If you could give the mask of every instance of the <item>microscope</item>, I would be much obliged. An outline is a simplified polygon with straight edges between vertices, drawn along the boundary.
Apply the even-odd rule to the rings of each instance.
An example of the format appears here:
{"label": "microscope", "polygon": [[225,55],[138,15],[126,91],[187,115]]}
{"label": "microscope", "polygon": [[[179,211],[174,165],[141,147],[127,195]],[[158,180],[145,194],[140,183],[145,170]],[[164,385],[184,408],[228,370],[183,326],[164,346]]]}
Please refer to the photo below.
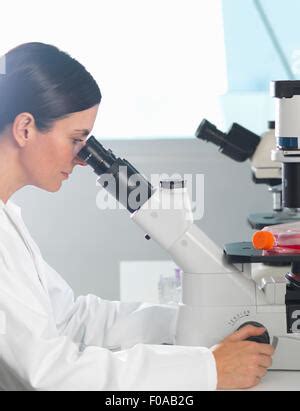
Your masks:
{"label": "microscope", "polygon": [[271,154],[276,148],[275,129],[275,122],[271,120],[268,124],[268,131],[260,137],[249,130],[236,123],[234,123],[228,133],[223,133],[214,125],[205,119],[201,123],[196,132],[196,137],[207,142],[210,142],[218,146],[221,153],[238,162],[243,162],[247,160],[251,161],[252,178],[255,184],[265,184],[269,187],[269,191],[272,195],[273,201],[273,212],[257,213],[248,215],[248,221],[251,227],[257,229],[261,229],[267,226],[295,222],[300,220],[300,214],[297,209],[289,207],[283,204],[282,193],[282,165],[280,161],[273,161]]}
{"label": "microscope", "polygon": [[[277,348],[273,360],[272,370],[300,370],[300,255],[265,255],[260,251],[254,250],[250,243],[227,244],[223,251],[194,223],[191,205],[185,182],[181,180],[171,180],[161,181],[159,187],[155,188],[127,161],[116,157],[111,150],[107,150],[92,136],[83,149],[79,152],[78,157],[92,167],[98,177],[98,182],[130,212],[131,218],[146,234],[146,240],[152,239],[167,251],[176,264],[183,270],[183,290],[182,303],[179,308],[176,344],[180,345],[212,347],[233,332],[249,324],[265,327],[266,331],[262,336],[250,338],[258,342],[275,344]],[[284,183],[283,202],[298,209],[300,174],[300,122],[296,120],[300,107],[300,82],[274,82],[273,89],[277,104],[276,133],[278,147],[273,154],[275,161],[282,163],[283,182],[287,176],[290,184]],[[274,275],[272,270],[256,269],[260,264],[283,265],[279,274]],[[291,271],[286,274],[285,264],[291,265]]]}

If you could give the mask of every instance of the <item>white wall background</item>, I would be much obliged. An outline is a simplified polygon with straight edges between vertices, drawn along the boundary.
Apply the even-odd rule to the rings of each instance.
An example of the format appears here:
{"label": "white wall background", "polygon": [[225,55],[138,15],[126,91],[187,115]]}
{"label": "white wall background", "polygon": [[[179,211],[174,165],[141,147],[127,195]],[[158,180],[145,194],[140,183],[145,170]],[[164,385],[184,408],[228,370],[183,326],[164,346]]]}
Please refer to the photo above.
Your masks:
{"label": "white wall background", "polygon": [[103,100],[95,132],[103,138],[165,137],[192,136],[200,118],[207,117],[218,123],[223,120],[217,97],[226,91],[226,75],[221,0],[84,0],[52,0],[48,2],[33,0],[9,0],[0,4],[0,55],[19,44],[32,41],[38,41],[53,44],[68,52],[84,64],[97,80],[103,93]]}

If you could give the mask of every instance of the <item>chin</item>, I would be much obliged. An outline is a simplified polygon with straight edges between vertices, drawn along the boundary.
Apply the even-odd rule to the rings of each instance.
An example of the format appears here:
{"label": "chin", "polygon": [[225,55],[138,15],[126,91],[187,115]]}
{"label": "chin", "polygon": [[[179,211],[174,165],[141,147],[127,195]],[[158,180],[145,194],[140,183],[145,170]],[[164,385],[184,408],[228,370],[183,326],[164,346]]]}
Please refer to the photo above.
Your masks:
{"label": "chin", "polygon": [[50,187],[48,191],[52,193],[56,193],[56,192],[60,191],[60,190],[62,186],[62,184],[60,183],[55,186]]}
{"label": "chin", "polygon": [[53,183],[51,184],[42,184],[38,185],[38,189],[39,188],[43,190],[51,193],[55,193],[59,191],[61,189],[62,183],[53,184]]}

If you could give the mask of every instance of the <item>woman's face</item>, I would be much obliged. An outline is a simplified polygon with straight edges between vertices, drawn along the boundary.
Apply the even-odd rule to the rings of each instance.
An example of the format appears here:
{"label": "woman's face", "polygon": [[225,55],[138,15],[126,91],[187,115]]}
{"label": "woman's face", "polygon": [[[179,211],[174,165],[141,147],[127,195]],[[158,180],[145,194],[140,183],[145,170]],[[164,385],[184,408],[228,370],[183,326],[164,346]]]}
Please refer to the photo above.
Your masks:
{"label": "woman's face", "polygon": [[22,164],[23,171],[26,175],[27,185],[32,185],[50,192],[55,192],[60,189],[63,181],[67,179],[76,165],[86,165],[75,157],[84,145],[87,138],[93,129],[99,106],[96,106],[92,108],[84,111],[71,114],[66,118],[55,122],[53,128],[48,132],[39,132],[37,129],[30,141],[21,151],[20,159]]}

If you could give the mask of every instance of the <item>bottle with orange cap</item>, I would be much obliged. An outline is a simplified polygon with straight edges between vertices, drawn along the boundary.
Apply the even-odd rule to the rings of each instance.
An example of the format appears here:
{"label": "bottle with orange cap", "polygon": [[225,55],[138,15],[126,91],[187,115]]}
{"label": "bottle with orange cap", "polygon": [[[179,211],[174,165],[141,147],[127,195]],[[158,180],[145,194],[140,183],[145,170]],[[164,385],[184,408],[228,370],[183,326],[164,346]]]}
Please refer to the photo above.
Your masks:
{"label": "bottle with orange cap", "polygon": [[252,238],[252,243],[255,249],[263,250],[264,254],[300,254],[300,223],[296,221],[296,223],[276,225],[270,227],[266,227],[262,230],[255,233]]}

